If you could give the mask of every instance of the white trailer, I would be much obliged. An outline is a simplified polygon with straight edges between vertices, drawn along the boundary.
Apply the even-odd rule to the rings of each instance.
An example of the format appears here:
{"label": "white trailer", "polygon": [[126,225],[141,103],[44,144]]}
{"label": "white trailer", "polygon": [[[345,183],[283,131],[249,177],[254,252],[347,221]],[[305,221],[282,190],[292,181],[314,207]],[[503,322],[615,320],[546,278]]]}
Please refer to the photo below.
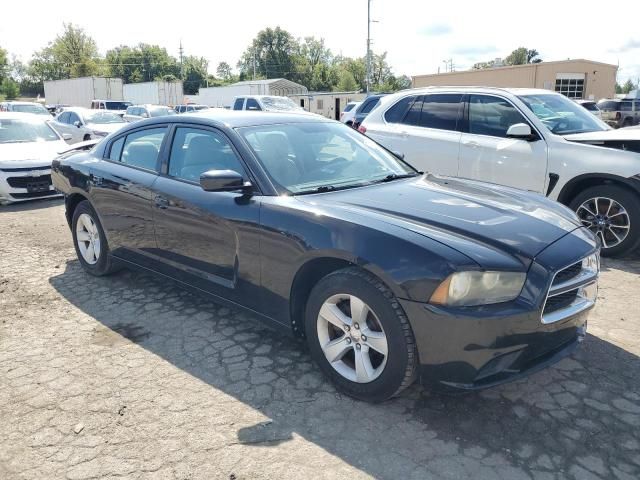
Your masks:
{"label": "white trailer", "polygon": [[162,81],[125,84],[123,87],[124,100],[137,104],[150,104],[174,106],[182,103],[184,98],[183,85],[181,81],[170,82]]}
{"label": "white trailer", "polygon": [[286,96],[297,94],[307,94],[307,88],[302,85],[296,83],[285,79],[269,79],[267,80],[243,81],[227,86],[218,87],[200,88],[198,97],[200,103],[208,106],[229,108],[232,106],[234,98],[238,96],[255,95],[263,95]]}
{"label": "white trailer", "polygon": [[51,81],[45,81],[44,86],[46,103],[51,105],[58,104],[90,108],[93,99],[108,100],[123,100],[123,83],[121,79],[117,78],[91,77],[81,77],[79,78]]}

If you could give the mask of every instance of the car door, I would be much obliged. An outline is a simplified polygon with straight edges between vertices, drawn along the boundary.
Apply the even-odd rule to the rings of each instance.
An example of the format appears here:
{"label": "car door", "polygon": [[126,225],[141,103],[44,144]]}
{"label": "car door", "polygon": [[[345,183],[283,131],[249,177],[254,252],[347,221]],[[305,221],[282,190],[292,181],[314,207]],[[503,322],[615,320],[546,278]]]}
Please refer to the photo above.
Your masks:
{"label": "car door", "polygon": [[90,167],[90,195],[108,238],[109,245],[116,256],[145,265],[150,265],[149,257],[156,245],[152,214],[152,193],[151,188],[158,176],[160,154],[163,150],[168,125],[154,125],[149,127],[135,130],[117,137],[106,146],[104,159]]}
{"label": "car door", "polygon": [[79,142],[84,140],[84,136],[88,133],[88,130],[85,126],[84,122],[79,115],[75,112],[69,112],[68,123],[69,121],[69,129],[68,133],[72,134],[72,142]]}
{"label": "car door", "polygon": [[[470,94],[468,98],[464,130],[461,136],[460,149],[460,167],[459,176],[537,192],[544,194],[547,174],[547,145],[521,111],[505,98],[492,95]],[[519,123],[529,124],[536,137],[530,140],[506,137],[509,126]]]}
{"label": "car door", "polygon": [[405,160],[419,170],[431,172],[443,175],[454,176],[458,175],[458,162],[459,146],[461,134],[459,125],[463,110],[462,94],[456,93],[439,93],[420,96],[413,102],[400,122],[395,125],[398,151],[405,155]]}
{"label": "car door", "polygon": [[60,134],[70,134],[72,137],[66,142],[70,143],[75,143],[75,138],[73,135],[72,128],[76,130],[75,126],[70,125],[70,112],[61,112],[51,123],[55,130]]}
{"label": "car door", "polygon": [[239,192],[208,192],[203,190],[199,183],[200,174],[209,170],[234,170],[248,179],[247,171],[236,150],[226,135],[216,129],[197,126],[178,125],[173,136],[168,162],[154,186],[155,196],[153,204],[155,229],[158,248],[157,253],[171,276],[227,299],[257,308],[259,296],[255,290],[259,285],[259,220],[260,206],[259,195],[246,196]]}

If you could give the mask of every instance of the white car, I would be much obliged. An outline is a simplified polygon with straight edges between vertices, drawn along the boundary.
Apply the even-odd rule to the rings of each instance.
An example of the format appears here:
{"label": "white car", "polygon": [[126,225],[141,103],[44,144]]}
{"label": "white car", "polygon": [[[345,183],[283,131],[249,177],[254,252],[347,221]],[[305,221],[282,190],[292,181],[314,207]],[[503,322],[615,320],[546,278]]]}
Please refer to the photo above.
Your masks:
{"label": "white car", "polygon": [[235,97],[231,110],[263,111],[295,113],[315,115],[314,113],[308,112],[298,105],[288,97],[263,95],[244,95]]}
{"label": "white car", "polygon": [[[536,89],[509,89],[474,87],[433,87],[403,91],[382,98],[379,105],[367,117],[360,127],[361,131],[390,150],[402,155],[407,162],[419,169],[443,175],[474,179],[540,193],[569,206],[588,227],[600,238],[603,255],[619,255],[635,249],[640,242],[640,130],[629,129],[613,130],[576,103],[557,93]],[[474,218],[471,210],[469,221],[483,221]]]}
{"label": "white car", "polygon": [[592,100],[575,100],[577,104],[581,105],[584,108],[595,116],[600,119],[602,119],[602,113],[600,109],[598,107],[596,102]]}
{"label": "white car", "polygon": [[51,116],[49,111],[42,104],[33,102],[10,101],[0,102],[0,111],[11,112],[15,112],[28,113],[46,116],[49,120]]}
{"label": "white car", "polygon": [[116,113],[105,110],[94,110],[83,108],[67,108],[56,117],[51,123],[54,128],[61,134],[67,134],[71,136],[69,143],[75,143],[97,138],[102,138],[118,130],[128,123],[121,116]]}
{"label": "white car", "polygon": [[176,111],[172,108],[167,106],[147,104],[142,105],[133,105],[128,107],[123,117],[124,120],[130,123],[148,118],[170,115],[175,115]]}
{"label": "white car", "polygon": [[348,102],[340,115],[340,121],[348,126],[352,126],[356,111],[358,107],[362,102]]}
{"label": "white car", "polygon": [[42,116],[28,113],[10,112],[0,112],[0,203],[4,204],[38,198],[49,197],[59,195],[52,186],[51,177],[51,161],[61,153],[69,148],[61,135],[51,128],[47,119]]}

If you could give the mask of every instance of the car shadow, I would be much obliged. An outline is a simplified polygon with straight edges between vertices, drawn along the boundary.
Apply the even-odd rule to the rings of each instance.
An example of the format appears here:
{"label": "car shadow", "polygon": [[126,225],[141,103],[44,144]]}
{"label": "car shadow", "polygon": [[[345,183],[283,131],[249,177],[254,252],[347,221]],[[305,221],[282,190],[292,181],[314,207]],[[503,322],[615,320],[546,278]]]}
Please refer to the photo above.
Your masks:
{"label": "car shadow", "polygon": [[36,199],[12,203],[5,205],[0,205],[0,214],[4,212],[14,212],[38,210],[52,207],[64,204],[64,199],[60,197]]}
{"label": "car shadow", "polygon": [[606,272],[619,270],[630,273],[640,274],[640,248],[639,250],[628,255],[614,258],[604,257],[601,260],[601,268],[602,272]]}
{"label": "car shadow", "polygon": [[[237,443],[264,449],[291,441],[297,434],[358,469],[377,478],[561,478],[565,476],[577,478],[640,478],[640,394],[639,390],[640,360],[636,355],[591,335],[573,356],[548,369],[523,380],[484,391],[457,396],[437,395],[416,384],[396,398],[374,406],[340,395],[312,363],[304,345],[269,328],[248,314],[223,307],[207,299],[182,290],[171,282],[138,272],[126,271],[101,279],[85,274],[77,261],[69,261],[63,273],[50,278],[50,283],[64,298],[107,328],[97,330],[92,342],[105,346],[131,341],[212,387],[212,394],[222,391],[265,415],[269,420],[237,429]],[[176,398],[184,393],[175,391]]]}

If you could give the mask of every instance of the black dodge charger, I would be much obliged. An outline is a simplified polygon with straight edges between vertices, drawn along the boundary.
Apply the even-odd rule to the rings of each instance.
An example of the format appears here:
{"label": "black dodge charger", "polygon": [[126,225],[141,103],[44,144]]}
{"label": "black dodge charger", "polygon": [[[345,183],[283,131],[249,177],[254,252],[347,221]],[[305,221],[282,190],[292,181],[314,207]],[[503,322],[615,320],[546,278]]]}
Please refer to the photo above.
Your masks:
{"label": "black dodge charger", "polygon": [[362,400],[381,401],[399,393],[417,378],[432,387],[470,391],[520,377],[550,364],[571,352],[585,335],[587,314],[596,299],[599,264],[598,244],[570,210],[536,194],[475,182],[434,176],[415,171],[400,158],[347,126],[311,115],[210,111],[187,116],[157,118],[135,123],[102,140],[92,151],[63,156],[53,163],[53,183],[66,196],[66,213],[80,264],[92,275],[105,275],[123,266],[141,267],[250,312],[308,342],[311,357],[340,390]]}

